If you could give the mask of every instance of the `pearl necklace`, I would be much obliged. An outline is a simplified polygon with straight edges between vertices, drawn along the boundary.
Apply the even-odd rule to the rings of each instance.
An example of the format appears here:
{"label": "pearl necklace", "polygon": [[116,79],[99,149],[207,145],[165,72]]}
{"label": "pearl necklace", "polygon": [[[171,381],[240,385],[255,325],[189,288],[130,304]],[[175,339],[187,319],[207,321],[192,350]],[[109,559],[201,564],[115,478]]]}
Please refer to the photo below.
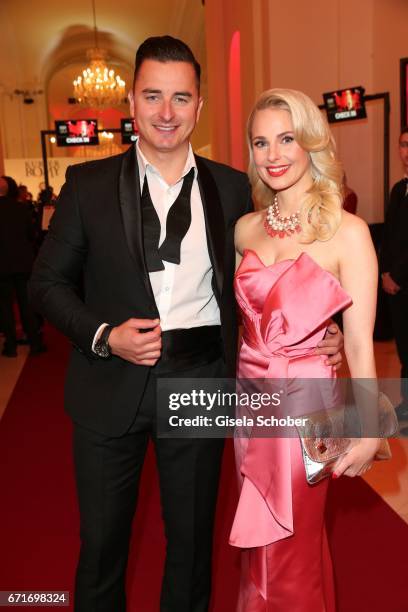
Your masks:
{"label": "pearl necklace", "polygon": [[275,195],[273,203],[268,207],[264,223],[265,230],[271,238],[278,236],[281,238],[292,235],[296,232],[299,233],[301,230],[301,226],[299,216],[301,211],[297,211],[290,216],[282,217],[279,209],[277,195]]}

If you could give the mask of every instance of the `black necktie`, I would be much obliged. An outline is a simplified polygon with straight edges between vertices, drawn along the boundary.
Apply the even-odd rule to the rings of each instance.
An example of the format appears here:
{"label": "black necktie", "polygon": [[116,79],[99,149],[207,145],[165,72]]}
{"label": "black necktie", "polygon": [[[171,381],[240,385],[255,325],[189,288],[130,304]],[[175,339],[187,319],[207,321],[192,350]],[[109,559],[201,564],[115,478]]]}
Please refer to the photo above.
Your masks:
{"label": "black necktie", "polygon": [[142,211],[145,257],[148,271],[151,272],[159,271],[164,269],[163,260],[180,265],[180,251],[181,243],[187,232],[191,223],[191,193],[194,176],[194,168],[192,168],[184,178],[182,187],[178,196],[168,212],[166,224],[166,237],[159,249],[160,230],[161,231],[160,221],[150,195],[147,179],[145,175],[142,195]]}

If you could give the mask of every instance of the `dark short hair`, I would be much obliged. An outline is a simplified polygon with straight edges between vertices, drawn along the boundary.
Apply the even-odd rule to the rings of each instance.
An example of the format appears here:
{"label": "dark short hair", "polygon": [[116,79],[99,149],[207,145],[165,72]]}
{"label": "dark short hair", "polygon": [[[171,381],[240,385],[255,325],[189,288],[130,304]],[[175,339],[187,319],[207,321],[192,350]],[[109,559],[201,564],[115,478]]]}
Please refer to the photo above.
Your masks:
{"label": "dark short hair", "polygon": [[144,60],[150,59],[162,62],[186,62],[192,65],[195,72],[198,89],[200,88],[201,67],[195,58],[193,53],[186,43],[181,40],[168,35],[147,38],[139,47],[136,53],[134,74],[133,81],[133,88],[142,64]]}
{"label": "dark short hair", "polygon": [[408,133],[408,126],[404,126],[401,130],[399,139],[400,138],[405,134]]}
{"label": "dark short hair", "polygon": [[18,195],[18,189],[16,181],[11,177],[3,175],[1,178],[3,178],[6,182],[8,186],[7,197],[10,199],[16,200]]}

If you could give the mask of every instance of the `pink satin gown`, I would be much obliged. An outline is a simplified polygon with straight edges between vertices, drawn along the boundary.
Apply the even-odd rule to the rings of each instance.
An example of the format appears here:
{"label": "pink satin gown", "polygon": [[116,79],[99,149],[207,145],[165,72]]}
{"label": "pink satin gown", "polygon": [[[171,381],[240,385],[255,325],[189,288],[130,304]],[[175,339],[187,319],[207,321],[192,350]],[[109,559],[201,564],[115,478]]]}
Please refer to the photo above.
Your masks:
{"label": "pink satin gown", "polygon": [[[242,549],[242,562],[238,612],[335,612],[332,570],[324,523],[324,515],[328,478],[312,486],[306,482],[299,438],[236,438],[235,446],[241,491],[229,543]],[[235,278],[236,297],[243,317],[243,334],[239,355],[238,378],[319,378],[336,377],[333,368],[324,364],[326,357],[314,355],[314,346],[324,337],[330,316],[351,304],[351,300],[334,276],[320,267],[304,252],[295,260],[285,260],[269,266],[264,265],[254,251],[246,250]]]}

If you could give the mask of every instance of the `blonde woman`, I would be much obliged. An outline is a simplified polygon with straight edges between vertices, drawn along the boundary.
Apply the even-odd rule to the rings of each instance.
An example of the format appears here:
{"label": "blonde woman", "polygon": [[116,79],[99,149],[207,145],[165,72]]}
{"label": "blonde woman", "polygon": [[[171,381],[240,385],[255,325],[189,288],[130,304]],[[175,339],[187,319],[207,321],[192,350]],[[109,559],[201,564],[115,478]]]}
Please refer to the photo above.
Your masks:
{"label": "blonde woman", "polygon": [[[242,217],[236,225],[235,239],[237,262],[235,289],[243,320],[243,336],[239,354],[238,373],[239,378],[333,378],[336,372],[313,348],[324,335],[330,318],[335,312],[343,310],[345,352],[352,378],[370,378],[376,377],[372,338],[377,292],[377,261],[367,226],[361,219],[342,210],[342,171],[335,157],[334,142],[327,124],[317,106],[303,93],[287,89],[273,89],[262,93],[249,119],[248,134],[250,153],[249,174],[255,199],[264,206],[261,210]],[[299,439],[294,437],[265,439],[255,437],[250,439],[236,438],[236,460],[241,479],[241,493],[231,534],[231,544],[242,548],[242,576],[238,608],[240,612],[331,612],[335,609],[330,558],[324,530],[324,513],[328,478],[310,486],[306,481]],[[334,465],[333,477],[362,475],[370,466],[380,443],[378,439],[364,438]]]}

